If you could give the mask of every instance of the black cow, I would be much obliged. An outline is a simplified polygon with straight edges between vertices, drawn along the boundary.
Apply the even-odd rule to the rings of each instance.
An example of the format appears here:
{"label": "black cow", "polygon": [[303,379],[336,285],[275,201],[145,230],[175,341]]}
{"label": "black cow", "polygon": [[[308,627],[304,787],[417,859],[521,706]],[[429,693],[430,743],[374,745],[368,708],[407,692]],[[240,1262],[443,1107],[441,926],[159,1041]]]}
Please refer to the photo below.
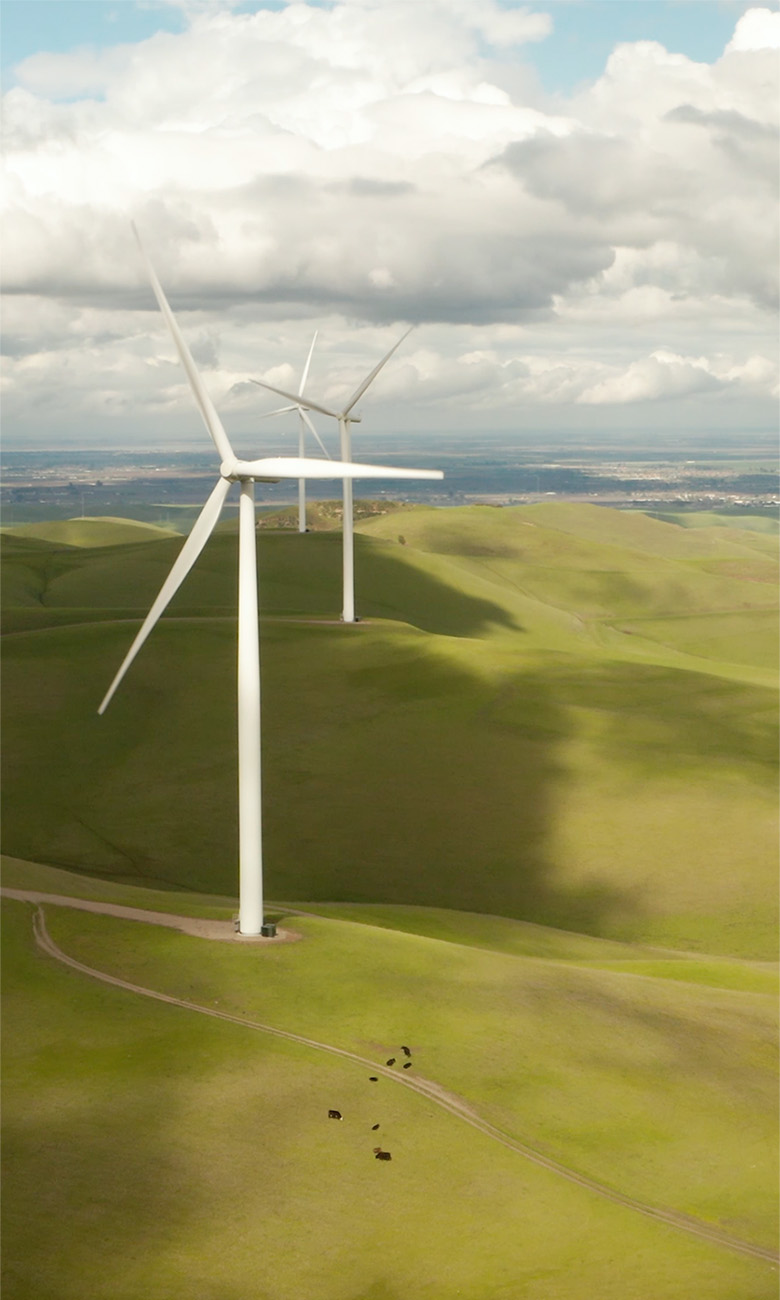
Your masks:
{"label": "black cow", "polygon": [[406,1069],[411,1068],[412,1063],[413,1062],[409,1061],[403,1065],[403,1069]]}
{"label": "black cow", "polygon": [[410,1057],[412,1053],[410,1048],[406,1045],[402,1045],[401,1049],[404,1054],[408,1057]]}
{"label": "black cow", "polygon": [[392,1067],[396,1062],[396,1058],[392,1056],[392,1058],[387,1059],[386,1064],[388,1067]]}
{"label": "black cow", "polygon": [[343,1119],[341,1112],[335,1109],[329,1109],[328,1113],[328,1117],[332,1119],[341,1120]]}
{"label": "black cow", "polygon": [[375,1159],[385,1161],[390,1161],[392,1158],[390,1153],[379,1149],[375,1154]]}

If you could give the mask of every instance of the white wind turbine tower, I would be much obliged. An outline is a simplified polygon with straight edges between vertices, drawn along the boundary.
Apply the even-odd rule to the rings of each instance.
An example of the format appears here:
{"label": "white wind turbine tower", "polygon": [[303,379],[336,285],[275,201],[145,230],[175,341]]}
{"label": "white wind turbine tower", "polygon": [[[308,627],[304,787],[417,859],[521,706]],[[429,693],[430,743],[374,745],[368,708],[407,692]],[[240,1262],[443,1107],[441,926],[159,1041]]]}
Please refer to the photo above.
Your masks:
{"label": "white wind turbine tower", "polygon": [[[298,457],[305,457],[305,429],[307,425],[325,455],[330,460],[330,455],[321,440],[308,413],[307,407],[301,403],[310,367],[312,356],[319,331],[315,331],[304,368],[298,392],[298,401],[294,404],[266,413],[266,417],[284,414],[297,410],[299,419]],[[299,480],[298,499],[298,533],[306,533],[306,480],[302,476]]]}
{"label": "white wind turbine tower", "polygon": [[279,457],[245,461],[236,458],[224,428],[200,378],[191,355],[136,231],[155,297],[165,319],[199,409],[220,458],[219,478],[98,710],[102,715],[137,653],[194,564],[214,528],[233,482],[240,483],[239,524],[238,666],[239,866],[239,932],[243,935],[273,934],[274,927],[263,924],[262,862],[260,680],[256,537],[254,482],[303,477],[322,478],[442,478],[441,472],[359,465],[299,457]]}
{"label": "white wind turbine tower", "polygon": [[[397,349],[415,326],[410,326],[360,385],[340,412],[334,411],[306,396],[306,406],[337,420],[340,432],[340,453],[342,462],[351,462],[351,423],[360,422],[360,417],[349,414]],[[349,623],[355,622],[354,573],[354,540],[352,476],[344,476],[343,483],[343,598],[342,621]],[[253,380],[254,383],[296,403],[296,396],[263,381]]]}

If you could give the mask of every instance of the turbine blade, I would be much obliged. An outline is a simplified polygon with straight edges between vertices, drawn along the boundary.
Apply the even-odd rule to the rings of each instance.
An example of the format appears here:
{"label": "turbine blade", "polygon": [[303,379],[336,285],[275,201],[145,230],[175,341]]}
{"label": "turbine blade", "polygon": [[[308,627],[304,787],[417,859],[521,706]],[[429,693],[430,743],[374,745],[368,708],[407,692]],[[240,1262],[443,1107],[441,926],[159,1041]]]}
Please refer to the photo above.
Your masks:
{"label": "turbine blade", "polygon": [[[300,405],[300,394],[297,395],[264,382],[251,378],[251,382],[283,397],[289,401],[295,402],[296,407]],[[307,395],[305,400],[306,406],[332,418],[339,419],[338,413],[317,403]]]}
{"label": "turbine blade", "polygon": [[297,405],[289,405],[282,408],[277,408],[271,411],[261,413],[259,418],[265,418],[295,411],[302,409]]}
{"label": "turbine blade", "polygon": [[299,395],[302,395],[307,381],[311,360],[318,335],[318,331],[315,331],[303,372],[299,388]]}
{"label": "turbine blade", "polygon": [[398,340],[390,350],[375,367],[355,392],[343,410],[342,416],[347,416],[357,402],[377,376],[381,370],[400,345],[408,336],[414,327],[412,324]]}
{"label": "turbine blade", "polygon": [[125,674],[158,620],[196,561],[217,522],[231,484],[228,480],[220,478],[204,506],[160,591],[98,710],[98,714],[103,714]]}
{"label": "turbine blade", "polygon": [[135,236],[138,243],[157,302],[166,321],[180,359],[186,373],[196,402],[207,429],[213,441],[222,462],[234,460],[235,456],[224,427],[203,384],[188,347],[176,321],[136,227],[132,222]]}
{"label": "turbine blade", "polygon": [[439,480],[443,478],[443,472],[438,470],[409,469],[330,460],[326,461],[318,458],[301,457],[276,457],[250,461],[237,461],[233,470],[239,477],[264,478],[315,478],[319,479],[372,478],[432,479]]}
{"label": "turbine blade", "polygon": [[315,427],[306,410],[301,407],[299,411],[301,417],[308,427],[328,460],[332,458],[323,443]]}

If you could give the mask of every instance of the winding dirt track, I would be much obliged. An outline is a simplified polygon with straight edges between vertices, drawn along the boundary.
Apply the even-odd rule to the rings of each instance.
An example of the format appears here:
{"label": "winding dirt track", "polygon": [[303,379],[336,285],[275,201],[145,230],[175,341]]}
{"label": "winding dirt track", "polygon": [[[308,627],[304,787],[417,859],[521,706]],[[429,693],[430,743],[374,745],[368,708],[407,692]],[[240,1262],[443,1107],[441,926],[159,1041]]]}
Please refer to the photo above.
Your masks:
{"label": "winding dirt track", "polygon": [[[130,992],[257,1031],[270,1034],[297,1044],[343,1058],[416,1092],[470,1126],[535,1164],[612,1202],[666,1225],[727,1249],[775,1264],[780,1262],[777,1254],[767,1248],[732,1237],[715,1226],[675,1211],[645,1204],[564,1166],[511,1137],[481,1118],[463,1101],[433,1082],[417,1076],[411,1078],[352,1052],[287,1031],[204,1006],[135,984],[88,966],[69,956],[56,945],[49,935],[39,896],[32,896],[32,891],[2,890],[5,895],[38,903],[33,922],[34,935],[40,949],[54,959],[89,977]],[[86,910],[124,915],[134,913],[132,918],[160,924],[157,914],[84,900],[57,898],[58,905],[75,906]],[[175,928],[185,928],[178,923],[189,919],[166,917],[165,924],[177,923]]]}

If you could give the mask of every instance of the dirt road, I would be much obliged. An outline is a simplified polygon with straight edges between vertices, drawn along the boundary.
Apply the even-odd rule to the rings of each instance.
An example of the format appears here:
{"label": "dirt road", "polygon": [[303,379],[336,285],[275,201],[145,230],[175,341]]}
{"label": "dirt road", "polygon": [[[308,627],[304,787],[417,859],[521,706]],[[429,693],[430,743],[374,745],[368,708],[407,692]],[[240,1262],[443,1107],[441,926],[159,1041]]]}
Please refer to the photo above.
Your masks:
{"label": "dirt road", "polygon": [[[55,903],[55,897],[37,895],[30,891],[2,890],[8,896],[38,903],[33,923],[35,938],[40,949],[52,958],[87,976],[134,994],[147,997],[196,1013],[227,1021],[246,1029],[269,1034],[350,1061],[416,1092],[478,1131],[535,1164],[597,1195],[675,1229],[705,1240],[715,1245],[777,1265],[780,1260],[777,1254],[767,1248],[732,1237],[716,1226],[667,1208],[648,1205],[562,1165],[498,1129],[483,1119],[463,1100],[420,1076],[410,1077],[347,1050],[262,1023],[256,1022],[138,985],[85,965],[62,951],[49,936],[41,902]],[[119,908],[115,905],[63,898],[57,905],[81,907],[85,910],[126,917],[129,912],[132,919],[173,926],[188,933],[198,933],[187,928],[192,923],[190,918],[167,917],[157,920],[165,914],[143,912],[139,909]],[[225,925],[230,923],[195,921],[197,925]]]}

